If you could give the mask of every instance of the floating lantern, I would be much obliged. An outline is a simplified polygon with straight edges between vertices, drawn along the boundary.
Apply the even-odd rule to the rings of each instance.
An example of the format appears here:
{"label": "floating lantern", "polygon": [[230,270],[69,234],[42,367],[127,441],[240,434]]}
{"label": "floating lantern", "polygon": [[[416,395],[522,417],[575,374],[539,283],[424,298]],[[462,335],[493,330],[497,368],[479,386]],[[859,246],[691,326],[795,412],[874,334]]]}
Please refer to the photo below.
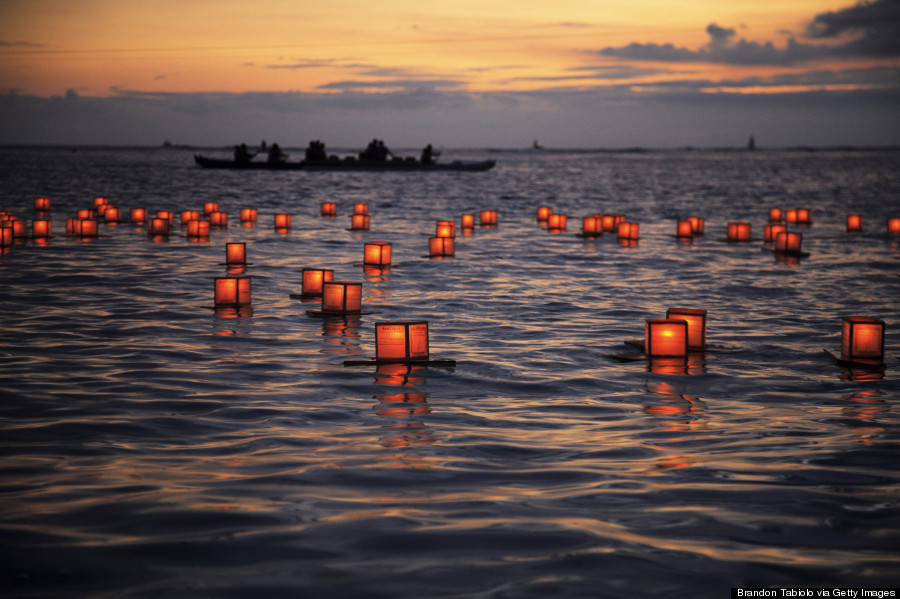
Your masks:
{"label": "floating lantern", "polygon": [[257,223],[258,213],[257,209],[253,208],[242,208],[240,211],[240,222],[244,224],[248,224]]}
{"label": "floating lantern", "polygon": [[192,221],[200,220],[200,210],[188,210],[183,210],[180,215],[181,220],[181,224],[184,228],[188,223]]}
{"label": "floating lantern", "polygon": [[36,239],[46,239],[51,237],[51,221],[44,219],[35,219],[32,224],[32,236]]}
{"label": "floating lantern", "polygon": [[89,209],[79,209],[76,214],[76,218],[83,219],[87,219],[93,217],[96,211]]}
{"label": "floating lantern", "polygon": [[385,242],[370,242],[365,244],[364,249],[364,264],[368,266],[388,266],[391,262],[391,252],[392,248],[391,243]]}
{"label": "floating lantern", "polygon": [[215,302],[215,307],[219,308],[242,307],[251,305],[251,277],[227,276],[225,277],[217,277],[214,282]]}
{"label": "floating lantern", "polygon": [[847,216],[846,223],[846,228],[847,232],[859,232],[863,230],[862,223],[862,216],[858,214],[852,214]]}
{"label": "floating lantern", "polygon": [[691,225],[694,236],[704,235],[705,225],[705,221],[703,217],[691,216],[686,219]]}
{"label": "floating lantern", "polygon": [[694,234],[693,226],[691,224],[689,220],[677,221],[676,237],[683,238],[692,238]]}
{"label": "floating lantern", "polygon": [[775,236],[774,247],[774,252],[790,255],[801,255],[802,234],[794,232],[782,231]]}
{"label": "floating lantern", "polygon": [[291,215],[286,213],[276,213],[274,216],[274,228],[277,230],[286,230],[291,228]]}
{"label": "floating lantern", "polygon": [[205,220],[192,220],[187,222],[186,234],[189,239],[201,239],[209,237],[210,229],[210,223]]}
{"label": "floating lantern", "polygon": [[142,208],[132,208],[130,211],[130,222],[137,224],[141,224],[145,222],[147,217],[146,209]]}
{"label": "floating lantern", "polygon": [[333,217],[337,216],[337,206],[335,202],[321,202],[321,216]]}
{"label": "floating lantern", "polygon": [[155,218],[161,218],[167,220],[170,227],[174,225],[174,212],[167,210],[158,210]]}
{"label": "floating lantern", "polygon": [[473,229],[475,225],[475,218],[474,214],[465,213],[461,215],[461,229]]}
{"label": "floating lantern", "polygon": [[547,222],[549,217],[552,213],[552,209],[548,207],[542,206],[537,209],[537,222],[542,223]]}
{"label": "floating lantern", "polygon": [[583,217],[582,222],[582,236],[587,237],[601,237],[603,232],[602,225],[602,215],[594,215]]}
{"label": "floating lantern", "polygon": [[437,221],[436,226],[436,230],[435,237],[455,237],[455,230],[456,228],[455,221]]}
{"label": "floating lantern", "polygon": [[168,236],[170,227],[170,221],[166,218],[155,217],[149,220],[148,235],[153,236]]}
{"label": "floating lantern", "polygon": [[900,218],[889,218],[887,221],[887,233],[891,235],[900,235]]}
{"label": "floating lantern", "polygon": [[492,227],[497,226],[498,222],[498,214],[496,210],[482,210],[480,213],[480,226],[485,227]]}
{"label": "floating lantern", "polygon": [[666,319],[683,320],[687,323],[688,345],[688,350],[701,351],[706,348],[706,330],[707,310],[684,308],[668,308],[666,315]]}
{"label": "floating lantern", "polygon": [[98,237],[98,221],[93,219],[80,219],[76,221],[74,228],[74,234],[83,238],[91,238]]}
{"label": "floating lantern", "polygon": [[302,271],[302,294],[310,296],[321,296],[323,292],[323,286],[325,282],[333,281],[334,272],[330,269],[322,269],[304,268]]}
{"label": "floating lantern", "polygon": [[774,243],[776,236],[780,233],[788,231],[786,225],[780,224],[770,224],[764,226],[764,241],[768,243]]}
{"label": "floating lantern", "polygon": [[884,352],[884,331],[885,325],[884,321],[870,317],[843,317],[842,322],[842,335],[841,356],[842,360],[853,362],[879,364],[883,362]]}
{"label": "floating lantern", "polygon": [[120,218],[120,210],[117,208],[111,206],[107,206],[104,212],[104,219],[106,223],[114,224],[119,222]]}
{"label": "floating lantern", "polygon": [[749,223],[741,221],[732,221],[727,224],[727,241],[732,242],[742,242],[751,240],[751,226]]}
{"label": "floating lantern", "polygon": [[50,212],[50,199],[46,197],[40,197],[34,199],[34,210],[38,212]]}
{"label": "floating lantern", "polygon": [[[70,235],[75,235],[76,226],[76,222],[81,219],[74,218],[66,218],[66,234],[72,236]],[[0,226],[6,226],[6,221],[0,221]]]}
{"label": "floating lantern", "polygon": [[453,237],[429,237],[429,257],[455,256],[455,245]]}
{"label": "floating lantern", "polygon": [[102,213],[104,206],[108,204],[108,199],[101,197],[95,197],[94,200],[94,210],[98,213]]}
{"label": "floating lantern", "polygon": [[785,223],[788,225],[797,224],[797,209],[790,209],[784,212],[785,219]]}
{"label": "floating lantern", "polygon": [[619,222],[617,229],[617,235],[618,239],[623,240],[635,241],[639,239],[639,224],[637,223]]}
{"label": "floating lantern", "polygon": [[353,213],[355,215],[369,215],[369,208],[368,203],[363,202],[354,204]]}
{"label": "floating lantern", "polygon": [[688,348],[688,326],[686,321],[682,319],[646,319],[645,324],[645,353],[651,357],[672,357],[687,356]]}
{"label": "floating lantern", "polygon": [[239,243],[226,243],[226,266],[246,266],[246,243],[241,242]]}
{"label": "floating lantern", "polygon": [[203,212],[204,216],[209,216],[213,212],[219,210],[219,204],[215,202],[204,202]]}
{"label": "floating lantern", "polygon": [[562,214],[552,213],[554,214],[549,215],[547,223],[548,229],[551,232],[561,232],[566,230],[567,226],[567,216]]}
{"label": "floating lantern", "polygon": [[428,325],[427,321],[392,321],[375,323],[376,355],[376,361],[413,361],[418,360],[427,361],[429,357]]}
{"label": "floating lantern", "polygon": [[368,230],[370,227],[370,217],[366,214],[353,214],[351,217],[351,230]]}
{"label": "floating lantern", "polygon": [[617,231],[617,215],[611,214],[605,214],[601,216],[602,224],[602,228],[603,232],[609,232],[613,233]]}
{"label": "floating lantern", "polygon": [[214,211],[209,214],[209,218],[210,226],[221,228],[227,228],[227,223],[228,213],[221,211]]}
{"label": "floating lantern", "polygon": [[8,247],[13,245],[15,237],[13,227],[5,225],[0,226],[0,247]]}
{"label": "floating lantern", "polygon": [[811,210],[807,208],[797,208],[797,225],[812,225],[811,216]]}
{"label": "floating lantern", "polygon": [[769,211],[769,222],[773,224],[781,223],[784,215],[783,209],[779,208],[771,208]]}
{"label": "floating lantern", "polygon": [[323,283],[322,305],[321,310],[328,313],[356,313],[361,311],[361,292],[362,284],[353,282],[341,281],[328,281]]}
{"label": "floating lantern", "polygon": [[27,237],[27,225],[26,221],[22,220],[12,220],[13,233],[14,237],[19,238],[23,238]]}

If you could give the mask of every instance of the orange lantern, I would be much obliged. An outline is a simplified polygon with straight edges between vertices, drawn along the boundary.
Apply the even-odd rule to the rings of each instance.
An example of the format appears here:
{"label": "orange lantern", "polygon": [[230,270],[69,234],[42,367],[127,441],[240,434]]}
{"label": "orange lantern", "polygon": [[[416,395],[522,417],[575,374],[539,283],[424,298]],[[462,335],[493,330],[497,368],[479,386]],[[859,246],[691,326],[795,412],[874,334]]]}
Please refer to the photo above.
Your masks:
{"label": "orange lantern", "polygon": [[846,223],[846,228],[847,232],[859,232],[863,230],[862,223],[862,216],[858,214],[852,214],[847,216]]}
{"label": "orange lantern", "polygon": [[736,242],[751,241],[751,226],[749,223],[741,221],[733,221],[728,223],[727,228],[727,241],[732,242]]}
{"label": "orange lantern", "polygon": [[637,223],[619,222],[617,229],[617,237],[621,240],[639,240],[639,224]]}
{"label": "orange lantern", "polygon": [[120,210],[117,208],[111,206],[107,206],[104,212],[104,219],[106,223],[118,223],[120,219]]}
{"label": "orange lantern", "polygon": [[213,212],[219,210],[219,204],[215,202],[204,202],[203,212],[204,216],[209,216]]}
{"label": "orange lantern", "polygon": [[688,345],[688,350],[702,351],[706,346],[706,331],[707,311],[699,309],[679,308],[668,308],[665,319],[683,320],[687,323]]}
{"label": "orange lantern", "polygon": [[361,311],[361,292],[362,284],[353,282],[341,281],[328,281],[323,283],[322,305],[321,308],[322,312],[335,313],[353,313]]}
{"label": "orange lantern", "polygon": [[251,277],[227,276],[215,278],[214,285],[215,298],[214,302],[216,308],[231,307],[238,307],[249,306],[251,303]]}
{"label": "orange lantern", "polygon": [[3,224],[0,228],[0,247],[8,247],[13,245],[15,237],[13,227]]}
{"label": "orange lantern", "polygon": [[36,239],[46,239],[51,237],[51,221],[44,219],[35,219],[32,224],[32,236]]}
{"label": "orange lantern", "polygon": [[192,220],[187,222],[186,232],[187,238],[196,240],[210,237],[209,236],[210,230],[210,223],[205,220]]}
{"label": "orange lantern", "polygon": [[802,233],[784,231],[779,233],[775,236],[774,245],[775,252],[793,255],[798,255],[801,253],[802,239]]}
{"label": "orange lantern", "polygon": [[841,356],[844,361],[878,364],[883,363],[884,351],[884,334],[885,324],[882,320],[870,317],[843,317],[842,322],[842,335]]}
{"label": "orange lantern", "polygon": [[209,214],[209,218],[210,226],[221,228],[227,228],[227,221],[228,213],[221,211],[214,211]]}
{"label": "orange lantern", "polygon": [[645,324],[645,353],[651,357],[672,357],[687,356],[688,348],[688,326],[686,321],[681,319],[646,319]]}
{"label": "orange lantern", "polygon": [[485,227],[492,227],[497,226],[498,222],[498,214],[496,210],[482,210],[480,213],[480,226]]}
{"label": "orange lantern", "polygon": [[23,238],[27,237],[27,223],[23,220],[12,220],[13,233],[14,237],[19,238]]}
{"label": "orange lantern", "polygon": [[689,220],[677,221],[676,237],[683,238],[690,238],[694,236],[693,227]]}
{"label": "orange lantern", "polygon": [[83,238],[93,238],[98,236],[98,221],[93,219],[83,219],[77,221],[75,224],[74,233]]}
{"label": "orange lantern", "polygon": [[391,264],[391,252],[392,248],[391,243],[385,242],[370,242],[365,244],[364,249],[364,264],[370,266],[386,266]]}
{"label": "orange lantern", "polygon": [[887,233],[891,235],[900,235],[900,218],[889,218],[887,221]]}
{"label": "orange lantern", "polygon": [[797,224],[797,209],[790,209],[784,212],[785,220],[786,225]]}
{"label": "orange lantern", "polygon": [[226,243],[226,266],[246,266],[246,243],[241,242],[239,243]]}
{"label": "orange lantern", "polygon": [[102,213],[104,206],[108,204],[108,199],[101,197],[96,197],[94,200],[94,210],[98,213]]}
{"label": "orange lantern", "polygon": [[369,215],[369,208],[368,203],[363,202],[359,203],[354,203],[353,215]]}
{"label": "orange lantern", "polygon": [[162,218],[167,220],[170,227],[174,225],[174,212],[166,210],[158,210],[156,217],[158,218]]}
{"label": "orange lantern", "polygon": [[436,226],[436,237],[455,237],[455,221],[437,221]]}
{"label": "orange lantern", "polygon": [[302,294],[312,296],[321,296],[323,292],[323,286],[325,282],[333,281],[334,272],[330,269],[322,269],[304,268],[302,271]]}
{"label": "orange lantern", "polygon": [[79,209],[76,214],[76,218],[83,219],[91,218],[94,214],[94,210],[88,209]]}
{"label": "orange lantern", "polygon": [[807,208],[797,208],[797,225],[808,225],[812,224],[811,219],[811,210]]}
{"label": "orange lantern", "polygon": [[427,321],[392,321],[375,323],[376,353],[376,361],[403,361],[418,360],[427,361],[429,357],[428,325]]}
{"label": "orange lantern", "polygon": [[602,225],[602,215],[594,215],[583,217],[582,222],[582,236],[587,237],[601,237],[603,232]]}
{"label": "orange lantern", "polygon": [[[66,218],[66,235],[75,235],[76,227],[76,223],[81,219],[73,218]],[[0,221],[0,226],[7,226],[7,221]],[[8,225],[11,226],[11,223]]]}
{"label": "orange lantern", "polygon": [[366,214],[353,214],[351,217],[351,230],[368,230],[370,226],[370,217]]}
{"label": "orange lantern", "polygon": [[769,211],[769,222],[773,224],[780,223],[782,222],[783,214],[783,210],[780,208],[771,208]]}
{"label": "orange lantern", "polygon": [[537,209],[537,222],[542,223],[547,222],[549,217],[552,213],[552,209],[548,207],[542,206]]}
{"label": "orange lantern", "polygon": [[692,216],[685,219],[691,224],[693,235],[695,236],[704,235],[705,222],[704,217]]}
{"label": "orange lantern", "polygon": [[455,252],[455,245],[453,237],[429,237],[429,253],[430,257],[450,256],[454,256]]}
{"label": "orange lantern", "polygon": [[183,210],[180,214],[180,221],[182,227],[186,227],[189,222],[200,219],[200,210]]}
{"label": "orange lantern", "polygon": [[612,214],[605,214],[601,216],[602,224],[602,228],[603,232],[617,232],[618,219],[617,218],[618,215]]}
{"label": "orange lantern", "polygon": [[277,230],[286,230],[291,228],[291,215],[286,213],[276,213],[274,216],[274,228]]}
{"label": "orange lantern", "polygon": [[257,209],[253,208],[242,208],[240,211],[240,222],[246,224],[257,223],[258,213]]}
{"label": "orange lantern", "polygon": [[475,225],[475,215],[473,214],[465,213],[461,215],[461,228],[464,230],[472,230]]}
{"label": "orange lantern", "polygon": [[156,217],[149,220],[148,235],[153,236],[168,236],[170,227],[169,219],[165,218]]}
{"label": "orange lantern", "polygon": [[50,212],[50,199],[45,197],[34,198],[34,210],[40,212]]}
{"label": "orange lantern", "polygon": [[321,216],[333,217],[337,216],[337,206],[335,202],[321,202]]}
{"label": "orange lantern", "polygon": [[779,233],[788,231],[786,225],[780,224],[770,224],[764,226],[764,241],[768,243],[774,243],[776,237]]}
{"label": "orange lantern", "polygon": [[567,224],[567,216],[562,214],[554,213],[549,215],[547,222],[547,227],[550,232],[561,232],[566,230]]}
{"label": "orange lantern", "polygon": [[130,219],[132,223],[139,224],[145,222],[147,216],[145,208],[132,208],[130,211]]}

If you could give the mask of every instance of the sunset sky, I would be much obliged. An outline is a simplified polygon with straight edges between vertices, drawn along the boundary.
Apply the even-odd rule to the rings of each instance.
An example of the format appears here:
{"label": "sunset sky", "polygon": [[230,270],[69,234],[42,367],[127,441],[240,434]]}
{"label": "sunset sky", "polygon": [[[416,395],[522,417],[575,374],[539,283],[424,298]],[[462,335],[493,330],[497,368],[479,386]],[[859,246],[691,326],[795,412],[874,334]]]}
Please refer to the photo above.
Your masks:
{"label": "sunset sky", "polygon": [[0,143],[141,144],[179,143],[209,145],[266,140],[293,147],[319,137],[331,146],[358,147],[376,136],[395,146],[526,148],[537,137],[548,147],[573,148],[742,146],[752,133],[760,146],[900,144],[900,0],[879,0],[858,4],[845,0],[709,1],[690,0],[454,2],[328,0],[323,2],[295,0],[151,0],[131,2],[103,0],[5,0],[0,5]]}

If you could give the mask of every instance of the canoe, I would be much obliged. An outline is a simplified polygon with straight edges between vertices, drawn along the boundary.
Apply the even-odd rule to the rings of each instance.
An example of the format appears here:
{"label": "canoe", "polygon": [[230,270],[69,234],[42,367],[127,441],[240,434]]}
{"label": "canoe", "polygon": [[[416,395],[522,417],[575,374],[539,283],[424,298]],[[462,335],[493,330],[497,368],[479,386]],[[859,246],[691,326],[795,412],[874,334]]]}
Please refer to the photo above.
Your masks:
{"label": "canoe", "polygon": [[238,163],[233,160],[208,158],[201,155],[194,155],[195,162],[200,166],[205,168],[228,169],[284,170],[336,171],[485,171],[495,167],[496,161],[492,159],[477,161],[466,161],[456,160],[448,162],[438,162],[430,164],[424,164],[413,158],[402,159],[398,158],[384,161],[369,161],[359,160],[351,157],[342,159],[332,159],[316,161],[285,162],[271,163],[265,161]]}

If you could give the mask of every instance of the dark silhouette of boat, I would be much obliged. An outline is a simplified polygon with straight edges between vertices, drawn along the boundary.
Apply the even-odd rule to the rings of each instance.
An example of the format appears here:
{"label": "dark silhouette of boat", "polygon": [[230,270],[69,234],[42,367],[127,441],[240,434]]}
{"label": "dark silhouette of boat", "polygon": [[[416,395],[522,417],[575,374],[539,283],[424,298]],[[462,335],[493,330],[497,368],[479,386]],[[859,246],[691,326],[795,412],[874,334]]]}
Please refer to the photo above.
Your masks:
{"label": "dark silhouette of boat", "polygon": [[495,166],[496,161],[492,159],[473,161],[454,160],[447,162],[436,162],[425,164],[412,157],[402,158],[396,157],[389,160],[362,160],[352,156],[343,158],[333,157],[321,160],[303,160],[298,162],[280,161],[276,162],[248,160],[240,162],[230,159],[219,159],[206,157],[197,154],[193,156],[198,165],[205,168],[220,169],[263,170],[298,170],[321,171],[487,171]]}

